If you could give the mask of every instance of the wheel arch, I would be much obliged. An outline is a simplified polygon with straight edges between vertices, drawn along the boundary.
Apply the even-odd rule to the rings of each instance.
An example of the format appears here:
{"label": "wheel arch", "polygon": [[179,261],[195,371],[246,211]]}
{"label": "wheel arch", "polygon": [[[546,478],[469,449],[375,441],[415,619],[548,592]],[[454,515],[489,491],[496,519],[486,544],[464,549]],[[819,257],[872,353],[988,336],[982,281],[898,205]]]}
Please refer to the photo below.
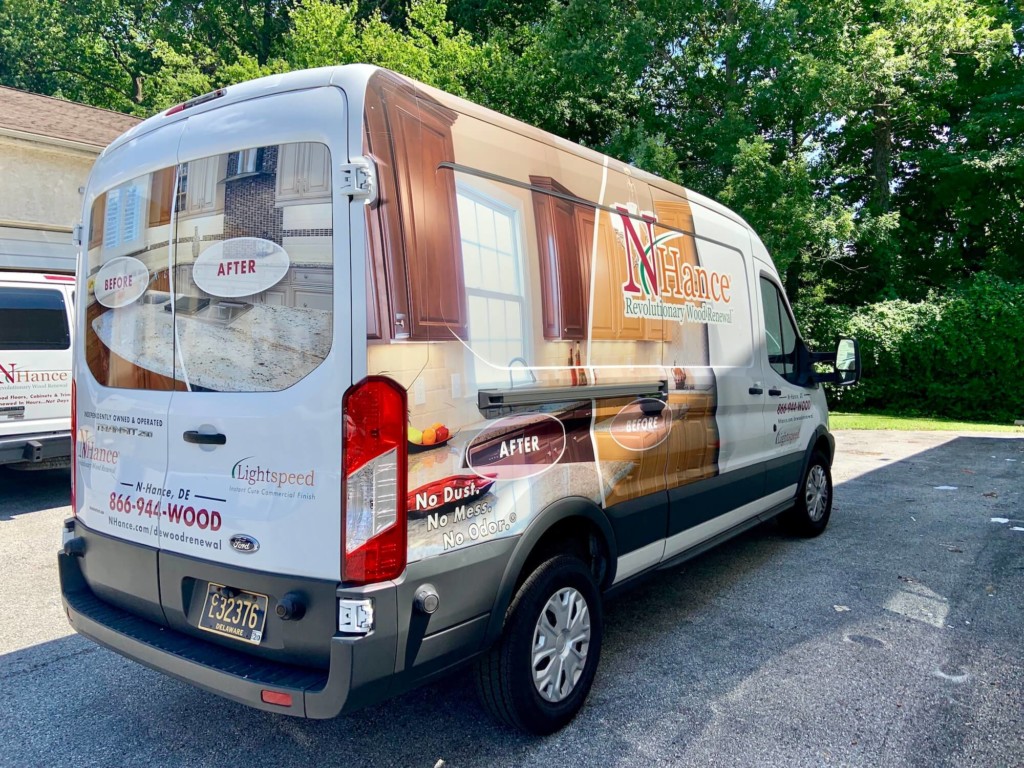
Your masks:
{"label": "wheel arch", "polygon": [[809,441],[805,453],[801,474],[801,483],[808,470],[812,456],[819,450],[826,455],[830,468],[833,461],[835,450],[835,439],[824,424],[819,424]]}
{"label": "wheel arch", "polygon": [[485,637],[485,645],[490,645],[501,635],[506,613],[519,586],[539,562],[558,552],[578,552],[590,566],[602,591],[614,582],[617,559],[617,550],[613,530],[603,510],[591,500],[580,497],[570,497],[556,501],[544,509],[521,536],[506,567],[499,586]]}

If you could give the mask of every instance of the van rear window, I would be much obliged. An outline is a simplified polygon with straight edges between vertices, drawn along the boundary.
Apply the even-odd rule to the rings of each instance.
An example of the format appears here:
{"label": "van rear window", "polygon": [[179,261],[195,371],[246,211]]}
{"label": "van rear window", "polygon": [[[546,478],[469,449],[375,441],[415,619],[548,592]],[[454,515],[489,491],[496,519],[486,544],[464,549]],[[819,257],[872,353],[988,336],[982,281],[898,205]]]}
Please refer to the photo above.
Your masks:
{"label": "van rear window", "polygon": [[88,368],[102,385],[119,388],[214,392],[280,391],[289,388],[318,367],[332,346],[334,277],[331,163],[329,150],[323,143],[301,142],[252,147],[188,160],[124,182],[98,196],[92,206],[86,278],[85,343]]}
{"label": "van rear window", "polygon": [[70,345],[70,336],[63,294],[54,290],[17,287],[0,287],[0,349],[5,350],[39,349],[44,350],[68,349]]}

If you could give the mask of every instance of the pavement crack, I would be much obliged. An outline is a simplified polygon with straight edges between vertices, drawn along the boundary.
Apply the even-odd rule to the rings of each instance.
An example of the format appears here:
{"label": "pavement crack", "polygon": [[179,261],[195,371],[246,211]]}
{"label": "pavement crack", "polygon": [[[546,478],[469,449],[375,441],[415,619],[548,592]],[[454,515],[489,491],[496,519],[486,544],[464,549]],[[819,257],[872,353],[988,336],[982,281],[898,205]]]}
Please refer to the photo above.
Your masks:
{"label": "pavement crack", "polygon": [[3,679],[10,679],[31,674],[54,664],[71,660],[86,655],[92,654],[103,649],[98,647],[86,647],[74,652],[63,654],[34,663],[30,663],[20,668],[16,667],[3,675]]}

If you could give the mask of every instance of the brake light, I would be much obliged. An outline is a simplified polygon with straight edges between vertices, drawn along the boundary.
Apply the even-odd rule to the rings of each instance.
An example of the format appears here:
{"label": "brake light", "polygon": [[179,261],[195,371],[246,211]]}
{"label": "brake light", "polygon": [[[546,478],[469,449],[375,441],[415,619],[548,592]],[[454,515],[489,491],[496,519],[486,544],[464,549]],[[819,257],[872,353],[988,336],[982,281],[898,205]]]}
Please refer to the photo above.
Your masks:
{"label": "brake light", "polygon": [[71,388],[71,510],[73,516],[77,516],[76,509],[77,460],[77,409],[76,386],[74,379],[72,379]]}
{"label": "brake light", "polygon": [[407,396],[404,388],[387,377],[371,376],[350,388],[343,397],[343,419],[342,570],[343,582],[370,583],[396,578],[405,570],[407,558],[407,421]]}
{"label": "brake light", "polygon": [[226,95],[226,89],[219,89],[194,98],[174,106],[164,112],[164,116],[169,116],[198,105]]}

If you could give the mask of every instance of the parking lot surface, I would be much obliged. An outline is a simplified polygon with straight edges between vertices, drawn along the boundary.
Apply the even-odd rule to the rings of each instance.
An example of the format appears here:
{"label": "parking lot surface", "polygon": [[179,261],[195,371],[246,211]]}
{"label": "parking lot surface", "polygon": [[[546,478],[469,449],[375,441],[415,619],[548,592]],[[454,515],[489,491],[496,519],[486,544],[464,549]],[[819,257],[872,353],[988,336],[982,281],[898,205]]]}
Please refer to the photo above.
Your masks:
{"label": "parking lot surface", "polygon": [[264,765],[425,766],[558,765],[565,766],[1024,766],[1024,440],[1014,437],[924,433],[839,432],[834,470],[836,507],[825,535],[810,541],[786,538],[773,523],[761,526],[674,571],[661,574],[607,603],[605,644],[598,676],[586,708],[566,730],[545,739],[531,739],[494,724],[477,706],[469,675],[461,673],[363,712],[331,721],[304,721],[254,711],[157,674],[72,634],[60,604],[55,563],[62,521],[68,514],[67,472],[0,474],[0,766]]}

